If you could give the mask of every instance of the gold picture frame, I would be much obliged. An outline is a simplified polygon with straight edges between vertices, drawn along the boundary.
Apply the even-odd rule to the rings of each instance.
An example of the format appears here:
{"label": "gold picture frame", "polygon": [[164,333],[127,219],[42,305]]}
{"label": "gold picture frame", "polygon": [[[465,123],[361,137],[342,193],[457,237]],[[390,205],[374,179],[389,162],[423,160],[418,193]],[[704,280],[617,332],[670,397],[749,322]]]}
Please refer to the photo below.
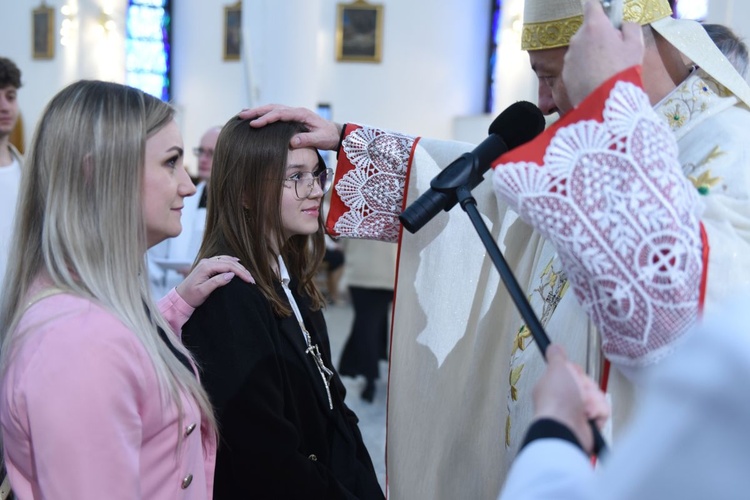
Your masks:
{"label": "gold picture frame", "polygon": [[55,12],[54,8],[42,5],[32,10],[32,55],[33,59],[50,59],[54,58],[55,39],[55,31],[54,26]]}
{"label": "gold picture frame", "polygon": [[349,4],[337,3],[336,44],[336,57],[338,61],[370,62],[379,63],[382,58],[383,5],[379,4],[370,4],[364,0],[357,0]]}
{"label": "gold picture frame", "polygon": [[242,15],[241,2],[224,7],[224,25],[223,56],[223,60],[228,61],[239,61],[241,56],[242,23],[241,21]]}

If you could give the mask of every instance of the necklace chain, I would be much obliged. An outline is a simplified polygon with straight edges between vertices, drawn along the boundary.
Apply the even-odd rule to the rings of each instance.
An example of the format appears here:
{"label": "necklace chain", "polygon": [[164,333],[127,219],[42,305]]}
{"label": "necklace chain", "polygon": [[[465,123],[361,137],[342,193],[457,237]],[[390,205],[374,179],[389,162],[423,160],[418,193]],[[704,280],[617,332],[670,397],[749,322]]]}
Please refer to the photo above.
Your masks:
{"label": "necklace chain", "polygon": [[325,365],[319,348],[317,344],[312,344],[312,339],[304,324],[299,308],[287,283],[282,280],[282,286],[287,296],[295,315],[304,338],[306,348],[305,353],[311,356],[322,379],[326,392],[330,409],[333,410],[332,398],[330,388],[330,382],[333,376],[333,372]]}
{"label": "necklace chain", "polygon": [[323,382],[326,389],[329,405],[329,407],[332,411],[333,407],[330,389],[330,382],[333,376],[333,372],[325,366],[321,353],[317,344],[313,345],[311,341],[311,337],[309,333],[306,329],[303,322],[298,319],[298,323],[303,333],[305,341],[307,347],[305,351],[306,353],[311,355],[321,376]]}

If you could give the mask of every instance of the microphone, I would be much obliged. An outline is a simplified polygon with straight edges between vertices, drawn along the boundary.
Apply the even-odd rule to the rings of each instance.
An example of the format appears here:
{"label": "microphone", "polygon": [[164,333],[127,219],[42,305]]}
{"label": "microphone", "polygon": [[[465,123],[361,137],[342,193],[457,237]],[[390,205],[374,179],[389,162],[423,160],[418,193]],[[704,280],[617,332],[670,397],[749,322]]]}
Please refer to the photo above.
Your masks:
{"label": "microphone", "polygon": [[399,218],[406,229],[414,234],[442,210],[449,211],[457,202],[456,189],[461,186],[467,186],[471,190],[483,181],[483,176],[494,160],[504,153],[531,140],[544,130],[545,124],[544,116],[536,105],[525,101],[518,101],[507,108],[493,121],[489,128],[489,136],[472,151],[463,154],[434,177],[430,184],[431,187],[401,213]]}

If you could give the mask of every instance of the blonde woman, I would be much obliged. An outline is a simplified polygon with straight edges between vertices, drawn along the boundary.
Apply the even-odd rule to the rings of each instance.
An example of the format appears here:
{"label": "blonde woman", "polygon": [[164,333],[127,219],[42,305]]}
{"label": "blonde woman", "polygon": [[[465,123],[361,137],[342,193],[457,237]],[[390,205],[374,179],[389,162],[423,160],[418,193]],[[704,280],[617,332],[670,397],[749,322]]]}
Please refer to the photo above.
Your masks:
{"label": "blonde woman", "polygon": [[182,200],[196,192],[183,166],[183,142],[170,106],[133,88],[106,82],[79,81],[59,92],[48,105],[32,141],[22,183],[19,208],[0,315],[2,342],[0,417],[5,459],[13,491],[21,499],[211,499],[216,447],[216,429],[210,403],[198,379],[192,358],[176,334],[194,309],[214,289],[237,275],[250,279],[234,258],[225,256],[201,262],[190,276],[156,305],[150,296],[144,255],[148,247],[179,233]]}

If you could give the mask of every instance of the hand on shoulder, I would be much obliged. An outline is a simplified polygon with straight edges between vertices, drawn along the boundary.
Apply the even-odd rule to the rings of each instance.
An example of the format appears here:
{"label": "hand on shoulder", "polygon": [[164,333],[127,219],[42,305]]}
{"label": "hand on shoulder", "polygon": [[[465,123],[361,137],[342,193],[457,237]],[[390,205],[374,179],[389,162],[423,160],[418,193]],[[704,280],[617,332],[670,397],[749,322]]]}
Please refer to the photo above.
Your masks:
{"label": "hand on shoulder", "polygon": [[187,304],[194,308],[200,306],[213,291],[227,284],[236,276],[248,283],[256,283],[250,273],[240,263],[238,258],[225,255],[221,255],[205,259],[201,259],[186,278],[176,288],[177,292]]}

